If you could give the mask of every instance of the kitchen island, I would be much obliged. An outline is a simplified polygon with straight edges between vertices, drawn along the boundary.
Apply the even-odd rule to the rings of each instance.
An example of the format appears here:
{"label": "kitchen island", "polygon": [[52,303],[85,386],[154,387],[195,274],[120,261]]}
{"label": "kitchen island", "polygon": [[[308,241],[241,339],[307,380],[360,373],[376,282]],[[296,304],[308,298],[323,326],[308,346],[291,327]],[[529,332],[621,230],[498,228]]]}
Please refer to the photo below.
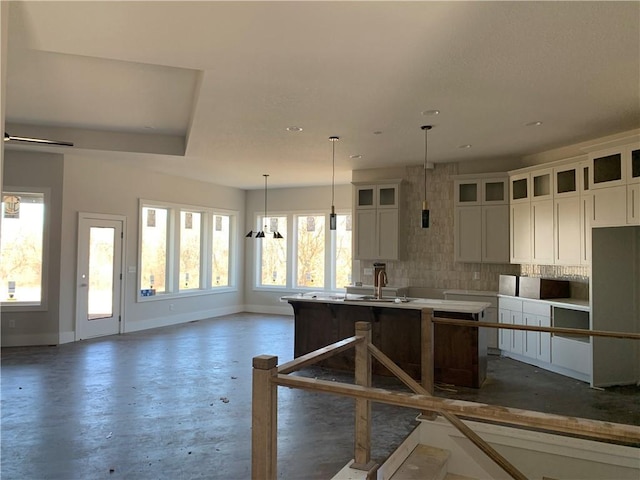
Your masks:
{"label": "kitchen island", "polygon": [[[461,319],[471,321],[483,321],[485,308],[491,307],[489,303],[430,299],[417,299],[391,298],[378,300],[362,295],[329,295],[319,293],[282,297],[282,301],[292,304],[295,318],[294,357],[298,357],[355,334],[355,323],[360,321],[372,323],[372,343],[416,380],[421,381],[421,363],[422,341],[421,322],[422,310],[426,308],[432,309],[434,317]],[[479,388],[486,377],[487,351],[487,336],[484,329],[435,324],[434,329],[434,380],[440,383]],[[340,370],[354,370],[354,351],[348,351],[324,361],[322,366]],[[374,359],[372,363],[373,374],[389,375],[388,371]]]}

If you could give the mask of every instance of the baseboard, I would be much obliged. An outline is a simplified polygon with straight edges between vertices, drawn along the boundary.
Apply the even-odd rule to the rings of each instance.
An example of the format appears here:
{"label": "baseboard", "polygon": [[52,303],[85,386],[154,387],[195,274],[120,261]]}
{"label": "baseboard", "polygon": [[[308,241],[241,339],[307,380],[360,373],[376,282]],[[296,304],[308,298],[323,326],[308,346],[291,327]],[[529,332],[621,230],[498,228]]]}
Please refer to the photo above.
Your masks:
{"label": "baseboard", "polygon": [[58,345],[59,341],[58,334],[56,333],[21,334],[12,335],[6,333],[6,329],[2,332],[1,345],[3,347],[16,347],[35,346]]}
{"label": "baseboard", "polygon": [[230,306],[226,307],[194,312],[190,312],[164,317],[159,317],[137,321],[129,321],[125,323],[124,329],[123,333],[127,333],[175,325],[193,321],[233,314],[240,313],[244,311],[241,306]]}

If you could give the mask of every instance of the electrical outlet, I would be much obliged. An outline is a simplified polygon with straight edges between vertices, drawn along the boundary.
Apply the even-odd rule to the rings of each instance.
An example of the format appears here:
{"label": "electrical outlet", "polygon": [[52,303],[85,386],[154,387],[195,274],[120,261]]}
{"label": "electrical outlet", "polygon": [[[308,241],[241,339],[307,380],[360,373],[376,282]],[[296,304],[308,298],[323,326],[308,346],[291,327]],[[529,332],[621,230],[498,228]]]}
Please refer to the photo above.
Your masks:
{"label": "electrical outlet", "polygon": [[373,275],[373,269],[371,268],[364,268],[363,273],[364,271],[364,275]]}

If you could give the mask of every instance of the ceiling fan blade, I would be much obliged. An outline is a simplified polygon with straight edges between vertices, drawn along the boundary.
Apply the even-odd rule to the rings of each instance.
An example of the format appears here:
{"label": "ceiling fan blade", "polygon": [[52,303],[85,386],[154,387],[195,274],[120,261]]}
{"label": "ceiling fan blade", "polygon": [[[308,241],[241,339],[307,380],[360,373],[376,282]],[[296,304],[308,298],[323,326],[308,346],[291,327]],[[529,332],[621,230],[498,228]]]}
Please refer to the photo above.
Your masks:
{"label": "ceiling fan blade", "polygon": [[33,143],[49,145],[62,146],[75,146],[72,142],[59,141],[27,137],[12,136],[5,132],[4,135],[4,141],[13,141],[27,143]]}

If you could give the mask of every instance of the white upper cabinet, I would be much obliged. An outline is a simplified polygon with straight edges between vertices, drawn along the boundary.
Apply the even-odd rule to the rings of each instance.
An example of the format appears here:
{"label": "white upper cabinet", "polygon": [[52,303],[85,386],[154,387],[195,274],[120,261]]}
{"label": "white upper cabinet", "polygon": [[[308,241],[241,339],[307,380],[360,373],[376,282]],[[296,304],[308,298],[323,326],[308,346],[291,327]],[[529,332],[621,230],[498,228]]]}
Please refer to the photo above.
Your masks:
{"label": "white upper cabinet", "polygon": [[355,187],[355,208],[360,209],[394,208],[398,208],[399,202],[399,184],[394,183],[392,184],[370,185],[359,185]]}
{"label": "white upper cabinet", "polygon": [[593,189],[606,188],[625,185],[627,181],[626,172],[631,150],[631,147],[616,147],[602,151],[594,152],[589,155],[590,167],[590,183]]}
{"label": "white upper cabinet", "polygon": [[591,227],[634,225],[640,223],[639,200],[636,185],[640,184],[640,147],[638,143],[619,146],[615,146],[601,150],[593,151],[589,154],[589,179],[592,190],[591,221]]}
{"label": "white upper cabinet", "polygon": [[529,173],[521,173],[510,176],[510,204],[530,202],[531,197],[530,194],[530,177]]}
{"label": "white upper cabinet", "polygon": [[554,189],[554,173],[552,168],[542,168],[544,169],[537,170],[530,173],[531,178],[530,182],[532,190],[531,195],[531,202],[536,201],[549,200],[553,199]]}
{"label": "white upper cabinet", "polygon": [[582,173],[582,165],[579,163],[573,163],[563,166],[558,166],[553,169],[554,181],[554,198],[570,197],[579,195],[581,191]]}
{"label": "white upper cabinet", "polygon": [[509,234],[508,177],[504,174],[487,174],[485,175],[459,175],[454,182],[454,202],[455,206],[454,217],[454,258],[456,262],[479,263],[509,263]]}
{"label": "white upper cabinet", "polygon": [[628,170],[628,184],[633,184],[640,183],[640,145],[635,147],[631,147],[630,151],[630,155],[628,157],[629,162],[627,172]]}
{"label": "white upper cabinet", "polygon": [[354,233],[353,237],[354,259],[367,260],[397,260],[400,256],[400,247],[401,229],[399,209],[400,199],[400,181],[389,181],[382,183],[360,184],[354,185]]}

